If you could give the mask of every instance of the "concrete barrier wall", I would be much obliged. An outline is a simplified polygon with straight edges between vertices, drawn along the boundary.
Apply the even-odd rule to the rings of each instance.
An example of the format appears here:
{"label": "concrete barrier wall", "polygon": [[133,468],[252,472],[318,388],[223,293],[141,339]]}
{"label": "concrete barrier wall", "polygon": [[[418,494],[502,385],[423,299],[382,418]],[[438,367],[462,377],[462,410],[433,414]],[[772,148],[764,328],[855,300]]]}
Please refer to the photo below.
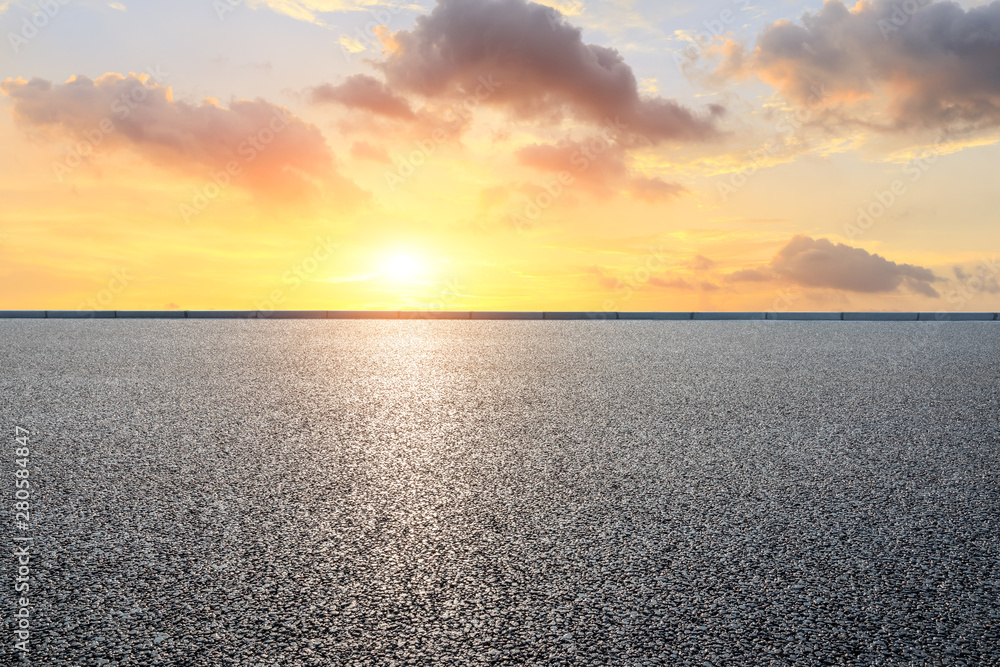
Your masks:
{"label": "concrete barrier wall", "polygon": [[618,319],[629,320],[692,320],[693,312],[618,312]]}
{"label": "concrete barrier wall", "polygon": [[399,315],[399,319],[432,319],[436,320],[451,319],[470,319],[470,312],[452,311],[400,311]]}
{"label": "concrete barrier wall", "polygon": [[5,311],[0,311],[0,316],[11,319],[18,318],[16,319],[27,318],[46,318],[46,311],[15,310],[9,310]]}
{"label": "concrete barrier wall", "polygon": [[766,314],[768,320],[801,321],[819,321],[842,320],[842,312],[770,312]]}
{"label": "concrete barrier wall", "polygon": [[114,318],[134,318],[163,319],[169,319],[184,318],[189,315],[184,311],[114,311]]}
{"label": "concrete barrier wall", "polygon": [[913,312],[909,313],[903,312],[843,312],[843,320],[848,321],[917,321],[919,313]]}
{"label": "concrete barrier wall", "polygon": [[939,312],[935,313],[920,313],[918,317],[919,321],[992,321],[997,318],[997,313],[969,312]]}
{"label": "concrete barrier wall", "polygon": [[776,320],[793,321],[922,321],[927,322],[1000,321],[1000,314],[985,312],[788,312],[649,312],[523,311],[239,311],[130,311],[0,310],[0,319],[46,318],[77,319],[111,318],[130,319],[140,318],[153,319],[341,319],[528,320],[661,320],[744,321]]}
{"label": "concrete barrier wall", "polygon": [[544,313],[541,311],[472,311],[470,319],[477,320],[487,320],[491,319],[502,320],[540,320],[544,319]]}
{"label": "concrete barrier wall", "polygon": [[615,320],[619,318],[617,312],[593,311],[589,312],[585,311],[546,311],[543,315],[543,319],[548,320]]}
{"label": "concrete barrier wall", "polygon": [[399,319],[399,311],[327,311],[327,319]]}
{"label": "concrete barrier wall", "polygon": [[762,312],[719,312],[696,312],[691,315],[693,320],[719,321],[726,320],[766,320],[766,313]]}
{"label": "concrete barrier wall", "polygon": [[[116,311],[47,311],[46,317],[51,318],[89,319],[99,318],[101,319],[116,318]],[[181,311],[181,317],[183,317],[183,311]]]}
{"label": "concrete barrier wall", "polygon": [[327,319],[327,311],[323,310],[301,311],[293,311],[284,310],[280,311],[257,311],[257,319]]}
{"label": "concrete barrier wall", "polygon": [[242,311],[208,310],[210,311],[187,311],[187,318],[210,319],[252,319],[257,317],[257,311],[252,310]]}

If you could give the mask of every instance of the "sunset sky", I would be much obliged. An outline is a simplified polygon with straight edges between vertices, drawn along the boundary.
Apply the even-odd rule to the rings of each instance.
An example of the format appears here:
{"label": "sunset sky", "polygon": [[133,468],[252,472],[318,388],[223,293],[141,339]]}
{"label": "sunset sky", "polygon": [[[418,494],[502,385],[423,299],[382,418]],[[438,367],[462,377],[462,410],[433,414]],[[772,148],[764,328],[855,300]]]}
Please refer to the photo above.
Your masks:
{"label": "sunset sky", "polygon": [[1000,2],[831,2],[602,0],[598,1],[446,0],[394,4],[351,0],[56,0],[0,2],[0,309],[384,309],[511,310],[995,310],[1000,302]]}

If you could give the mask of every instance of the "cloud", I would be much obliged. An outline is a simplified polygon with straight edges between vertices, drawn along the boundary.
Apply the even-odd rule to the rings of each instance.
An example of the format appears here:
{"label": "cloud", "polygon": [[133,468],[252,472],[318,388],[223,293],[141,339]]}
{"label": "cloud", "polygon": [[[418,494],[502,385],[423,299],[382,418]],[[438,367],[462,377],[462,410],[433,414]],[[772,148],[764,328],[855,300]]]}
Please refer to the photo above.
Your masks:
{"label": "cloud", "polygon": [[415,8],[417,7],[393,3],[390,14],[383,0],[247,0],[248,6],[252,8],[266,7],[274,11],[302,21],[325,25],[320,15],[326,13],[355,11],[367,11],[376,19],[384,21],[384,17],[398,14],[403,7]]}
{"label": "cloud", "polygon": [[631,180],[630,192],[634,197],[648,203],[654,203],[673,199],[688,191],[683,185],[668,182],[658,177],[651,178],[637,177]]}
{"label": "cloud", "polygon": [[619,146],[603,142],[601,151],[590,150],[589,143],[565,140],[554,144],[532,144],[519,149],[515,154],[519,163],[541,171],[556,172],[568,172],[576,182],[583,183],[591,187],[592,193],[601,196],[610,196],[614,191],[614,186],[625,179],[628,174],[624,151]]}
{"label": "cloud", "polygon": [[239,165],[239,176],[233,181],[246,183],[256,193],[292,197],[316,192],[316,180],[347,202],[358,200],[363,194],[354,184],[336,173],[334,159],[319,128],[294,116],[290,111],[261,99],[233,101],[227,109],[208,99],[196,104],[174,100],[170,89],[152,82],[146,75],[108,73],[94,80],[79,75],[58,86],[44,79],[8,79],[0,83],[0,90],[12,100],[15,119],[24,126],[39,130],[54,138],[65,137],[80,141],[95,150],[111,147],[129,147],[154,164],[202,178],[234,161]]}
{"label": "cloud", "polygon": [[726,275],[727,282],[755,282],[773,280],[792,283],[804,287],[832,289],[863,293],[887,293],[897,291],[904,287],[912,292],[936,298],[939,294],[931,284],[940,280],[930,269],[908,264],[899,264],[861,249],[823,239],[816,239],[803,235],[796,235],[773,257],[768,266],[737,271]]}
{"label": "cloud", "polygon": [[654,276],[649,279],[646,284],[648,286],[665,289],[691,291],[711,292],[719,290],[719,286],[709,281],[701,280],[693,282],[680,277],[667,274],[663,276]]}
{"label": "cloud", "polygon": [[1000,281],[998,281],[996,272],[990,272],[986,265],[979,265],[971,274],[966,271],[960,266],[955,266],[953,270],[957,280],[962,286],[968,290],[985,292],[989,294],[1000,294]]}
{"label": "cloud", "polygon": [[590,275],[601,288],[608,290],[614,289],[623,284],[620,279],[615,276],[612,272],[605,268],[597,265],[592,265],[583,268],[584,275]]}
{"label": "cloud", "polygon": [[352,37],[347,35],[342,35],[338,41],[338,42],[345,51],[352,54],[363,52],[368,48],[367,45]]}
{"label": "cloud", "polygon": [[519,163],[542,171],[555,172],[568,172],[575,182],[585,184],[589,193],[602,197],[608,197],[624,189],[638,199],[649,202],[656,202],[675,198],[686,191],[685,187],[659,179],[630,175],[627,163],[627,153],[620,145],[606,141],[602,137],[588,141],[561,140],[555,144],[532,144],[519,149],[515,154]]}
{"label": "cloud", "polygon": [[479,197],[481,206],[485,209],[491,209],[507,201],[510,195],[510,188],[503,185],[499,185],[481,189]]}
{"label": "cloud", "polygon": [[368,160],[383,163],[391,163],[391,160],[387,152],[384,148],[375,146],[364,141],[357,141],[352,144],[350,151],[351,158],[362,160]]}
{"label": "cloud", "polygon": [[652,286],[668,289],[683,290],[694,290],[696,286],[680,277],[663,276],[665,277],[654,276],[649,279],[648,284]]}
{"label": "cloud", "polygon": [[315,103],[338,103],[349,108],[360,109],[391,118],[414,119],[415,115],[406,99],[396,94],[382,82],[370,76],[359,74],[348,77],[341,85],[324,84],[310,89],[310,102]]}
{"label": "cloud", "polygon": [[771,280],[775,277],[765,269],[743,269],[735,271],[726,275],[727,282],[766,282]]}
{"label": "cloud", "polygon": [[690,268],[695,271],[706,271],[712,269],[716,264],[716,262],[698,253],[692,260],[690,264]]}
{"label": "cloud", "polygon": [[706,280],[688,280],[676,274],[666,273],[651,276],[644,281],[636,281],[634,271],[630,274],[620,276],[610,269],[595,265],[584,267],[584,273],[594,279],[599,286],[605,289],[620,289],[626,285],[637,291],[655,292],[661,290],[712,292],[721,289],[718,285]]}
{"label": "cloud", "polygon": [[583,42],[580,29],[569,25],[555,9],[523,0],[440,0],[430,14],[419,17],[414,28],[393,33],[387,45],[392,50],[379,65],[392,89],[433,98],[472,98],[483,104],[504,108],[519,117],[556,123],[566,114],[577,120],[600,126],[620,124],[614,131],[655,143],[667,140],[705,140],[717,135],[716,120],[725,110],[712,104],[705,115],[698,115],[666,98],[641,96],[634,73],[616,50]]}
{"label": "cloud", "polygon": [[839,0],[828,0],[818,12],[804,14],[799,22],[780,21],[764,28],[752,53],[728,43],[720,75],[738,76],[755,73],[799,105],[821,98],[824,106],[844,119],[886,131],[902,131],[918,128],[963,130],[1000,125],[1000,1],[966,10],[952,2],[929,3],[925,0],[859,2],[850,10]]}

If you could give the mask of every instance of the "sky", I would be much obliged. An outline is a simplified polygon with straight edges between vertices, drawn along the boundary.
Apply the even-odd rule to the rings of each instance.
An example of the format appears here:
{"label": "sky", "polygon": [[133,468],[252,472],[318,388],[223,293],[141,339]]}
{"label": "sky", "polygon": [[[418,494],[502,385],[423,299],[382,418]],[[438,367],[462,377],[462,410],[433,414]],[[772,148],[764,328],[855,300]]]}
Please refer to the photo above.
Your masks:
{"label": "sky", "polygon": [[820,2],[597,0],[446,0],[396,3],[365,0],[55,0],[0,2],[0,309],[223,309],[578,310],[605,311],[768,310],[996,311],[1000,302],[1000,190],[997,186],[1000,130],[1000,2]]}

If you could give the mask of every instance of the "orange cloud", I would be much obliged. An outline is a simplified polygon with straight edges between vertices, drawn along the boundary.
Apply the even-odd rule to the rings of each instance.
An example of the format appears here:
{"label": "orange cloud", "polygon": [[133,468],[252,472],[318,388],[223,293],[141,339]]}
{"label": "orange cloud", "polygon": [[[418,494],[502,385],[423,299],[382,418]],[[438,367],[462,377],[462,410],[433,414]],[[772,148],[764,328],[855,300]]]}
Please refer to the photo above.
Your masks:
{"label": "orange cloud", "polygon": [[[234,183],[242,183],[258,194],[293,198],[316,193],[318,183],[338,194],[343,201],[356,203],[363,194],[353,183],[336,173],[334,158],[319,129],[295,116],[287,109],[261,99],[233,101],[227,109],[208,99],[196,105],[174,100],[170,89],[141,76],[108,73],[94,80],[80,75],[58,85],[43,79],[8,79],[0,84],[0,90],[13,101],[13,115],[20,125],[39,130],[51,137],[75,138],[78,157],[106,148],[129,148],[159,167],[202,177],[223,169]],[[69,158],[63,169],[68,173],[73,167]],[[61,179],[63,173],[56,164],[56,175]]]}
{"label": "orange cloud", "polygon": [[637,199],[650,203],[671,200],[687,192],[687,188],[678,184],[668,182],[660,178],[637,177],[632,179],[629,192]]}
{"label": "orange cloud", "polygon": [[384,148],[376,146],[364,141],[357,141],[352,144],[350,151],[351,158],[362,160],[368,160],[381,163],[391,163],[391,160],[387,152]]}
{"label": "orange cloud", "polygon": [[576,179],[592,188],[592,192],[601,196],[609,196],[614,193],[613,186],[627,178],[628,170],[624,160],[625,154],[621,147],[602,138],[595,138],[595,142],[562,141],[554,145],[546,144],[535,144],[524,147],[517,151],[516,156],[521,164],[543,171],[552,172],[567,172]]}
{"label": "orange cloud", "polygon": [[655,178],[631,175],[626,161],[628,153],[618,144],[601,137],[594,137],[585,141],[564,140],[554,144],[533,144],[517,150],[516,157],[521,164],[543,171],[559,173],[566,172],[573,180],[586,184],[589,193],[608,198],[624,189],[638,199],[648,202],[657,202],[675,198],[687,190],[683,186]]}

